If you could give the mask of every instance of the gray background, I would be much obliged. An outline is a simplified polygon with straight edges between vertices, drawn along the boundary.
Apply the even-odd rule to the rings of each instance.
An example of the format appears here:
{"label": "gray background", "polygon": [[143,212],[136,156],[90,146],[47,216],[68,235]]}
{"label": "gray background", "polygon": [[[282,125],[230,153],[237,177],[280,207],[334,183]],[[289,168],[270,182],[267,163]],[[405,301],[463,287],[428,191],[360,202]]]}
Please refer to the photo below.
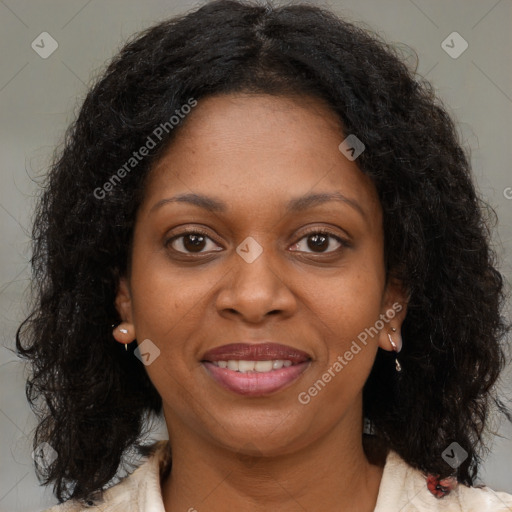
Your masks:
{"label": "gray background", "polygon": [[[130,35],[166,17],[193,9],[198,3],[191,0],[106,1],[92,0],[0,0],[0,222],[1,232],[0,259],[0,433],[0,511],[38,511],[54,503],[50,490],[39,486],[32,467],[30,434],[34,426],[34,419],[24,396],[24,367],[12,351],[15,330],[27,307],[30,250],[28,236],[37,183],[48,164],[53,148],[61,143],[64,130],[73,118],[92,80]],[[392,42],[410,46],[419,56],[419,72],[430,80],[458,123],[463,142],[470,147],[474,173],[482,194],[496,209],[500,226],[495,238],[502,269],[509,283],[512,273],[512,189],[510,129],[512,118],[512,0],[331,0],[322,3],[338,13],[365,24]],[[496,421],[494,427],[503,436],[495,438],[480,479],[492,488],[512,493],[512,426]],[[440,45],[455,30],[468,42],[468,49],[457,58],[451,58]],[[58,43],[58,49],[46,59],[41,58],[30,45],[43,32],[48,32]],[[503,391],[511,397],[512,373],[509,368],[503,378]],[[461,48],[459,42],[448,39],[455,51]],[[404,46],[405,55],[414,60],[414,54]],[[154,437],[165,436],[165,429],[161,427]]]}

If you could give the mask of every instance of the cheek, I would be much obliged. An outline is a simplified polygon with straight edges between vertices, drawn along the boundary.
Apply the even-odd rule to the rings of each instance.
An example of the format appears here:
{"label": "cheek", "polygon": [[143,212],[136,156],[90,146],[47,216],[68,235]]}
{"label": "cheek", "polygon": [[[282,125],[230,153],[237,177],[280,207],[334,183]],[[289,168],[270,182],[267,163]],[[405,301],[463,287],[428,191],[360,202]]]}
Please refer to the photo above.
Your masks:
{"label": "cheek", "polygon": [[218,280],[218,273],[173,268],[161,253],[150,254],[141,252],[138,254],[134,252],[131,277],[133,319],[138,344],[147,338],[158,348],[159,354],[157,359],[145,368],[147,373],[160,394],[165,396],[169,393],[179,399],[181,386],[186,384],[186,379],[193,379],[194,374],[199,368],[193,344],[187,342],[195,337],[203,319],[208,292]]}
{"label": "cheek", "polygon": [[342,344],[349,338],[357,335],[363,330],[375,324],[381,312],[385,280],[383,271],[379,265],[362,265],[356,270],[344,269],[328,280],[328,285],[323,287],[323,290],[316,286],[309,286],[305,293],[311,306],[315,312],[325,323],[330,329],[331,338],[338,338]]}
{"label": "cheek", "polygon": [[314,377],[334,382],[328,386],[326,397],[332,394],[332,399],[341,404],[353,397],[357,390],[362,388],[371,370],[378,346],[378,333],[375,328],[382,312],[382,304],[385,282],[384,268],[378,259],[359,258],[356,265],[344,269],[331,279],[329,287],[322,293],[313,287],[306,293],[312,298],[311,307],[317,318],[315,322],[324,339],[323,351],[320,355],[319,373]]}
{"label": "cheek", "polygon": [[208,277],[206,273],[199,279],[190,278],[185,272],[179,272],[157,262],[157,257],[153,260],[147,259],[140,266],[135,260],[132,269],[132,285],[133,317],[138,344],[148,338],[158,349],[158,357],[145,368],[150,379],[165,403],[173,403],[173,409],[180,410],[182,416],[194,417],[199,411],[194,412],[194,401],[190,397],[190,392],[194,387],[194,378],[200,367],[194,351],[194,343],[188,343],[196,334],[204,315],[205,299],[208,290],[214,285],[215,280]]}
{"label": "cheek", "polygon": [[218,274],[198,267],[188,269],[172,267],[163,253],[145,254],[141,251],[140,256],[134,257],[131,280],[132,286],[132,305],[137,336],[153,337],[162,341],[166,338],[166,334],[172,337],[172,332],[182,330],[200,317],[199,312],[204,307],[207,294],[218,280]]}

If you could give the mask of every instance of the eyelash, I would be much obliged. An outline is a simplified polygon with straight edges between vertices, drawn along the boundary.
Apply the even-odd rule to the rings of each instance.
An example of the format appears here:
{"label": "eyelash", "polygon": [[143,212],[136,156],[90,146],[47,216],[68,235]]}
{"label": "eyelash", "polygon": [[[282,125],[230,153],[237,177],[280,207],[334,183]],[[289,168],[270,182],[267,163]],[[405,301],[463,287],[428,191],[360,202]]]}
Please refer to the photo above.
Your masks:
{"label": "eyelash", "polygon": [[[342,246],[332,251],[321,253],[309,252],[305,254],[315,254],[319,255],[326,254],[334,254],[342,248],[347,248],[351,246],[348,241],[333,233],[327,230],[319,228],[312,228],[307,231],[292,245],[296,244],[308,236],[314,234],[323,235],[334,239]],[[199,228],[191,228],[177,234],[166,240],[164,244],[167,249],[170,246],[172,242],[187,235],[194,234],[201,235],[211,240],[216,243],[207,232]],[[184,252],[173,250],[179,254],[195,257],[195,255],[206,254],[201,252],[196,253]],[[300,253],[305,251],[296,251]],[[219,252],[218,250],[213,252]]]}

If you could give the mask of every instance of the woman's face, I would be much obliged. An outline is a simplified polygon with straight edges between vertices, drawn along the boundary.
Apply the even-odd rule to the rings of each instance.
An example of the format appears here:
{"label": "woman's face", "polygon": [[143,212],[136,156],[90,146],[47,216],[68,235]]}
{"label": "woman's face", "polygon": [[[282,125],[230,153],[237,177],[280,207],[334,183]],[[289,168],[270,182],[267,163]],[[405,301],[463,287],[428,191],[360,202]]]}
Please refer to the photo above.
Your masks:
{"label": "woman's face", "polygon": [[[130,279],[122,280],[116,303],[123,319],[133,324],[139,346],[145,340],[146,370],[162,398],[167,427],[173,432],[183,428],[206,440],[236,451],[250,442],[261,453],[287,453],[311,443],[344,421],[360,429],[363,386],[371,369],[378,346],[390,351],[389,334],[394,326],[399,334],[405,310],[404,298],[397,285],[385,285],[381,207],[372,181],[337,148],[345,137],[334,114],[321,101],[305,97],[295,99],[262,95],[223,95],[200,100],[176,138],[150,175],[135,225]],[[227,344],[244,343],[253,346],[268,342],[287,346],[283,352],[254,353],[239,351],[218,355],[217,360],[294,360],[292,366],[277,362],[270,371],[267,362],[246,373],[212,364],[207,352]],[[184,194],[197,196],[195,202],[170,200]],[[204,208],[206,202],[218,204],[218,208]],[[306,200],[312,195],[321,195],[315,200]],[[294,359],[293,350],[302,356]]]}

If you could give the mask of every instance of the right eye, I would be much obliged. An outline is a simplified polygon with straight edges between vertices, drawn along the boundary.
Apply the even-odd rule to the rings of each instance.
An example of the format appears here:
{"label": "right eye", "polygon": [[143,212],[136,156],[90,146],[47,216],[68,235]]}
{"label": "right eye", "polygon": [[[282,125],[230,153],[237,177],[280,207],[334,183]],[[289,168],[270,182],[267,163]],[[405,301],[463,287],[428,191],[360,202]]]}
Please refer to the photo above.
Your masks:
{"label": "right eye", "polygon": [[[165,247],[170,247],[175,251],[182,254],[202,254],[209,251],[204,251],[206,245],[208,245],[207,240],[211,241],[212,243],[216,245],[210,237],[203,231],[196,229],[194,230],[186,231],[173,236],[165,241]],[[216,253],[218,250],[213,249]]]}

